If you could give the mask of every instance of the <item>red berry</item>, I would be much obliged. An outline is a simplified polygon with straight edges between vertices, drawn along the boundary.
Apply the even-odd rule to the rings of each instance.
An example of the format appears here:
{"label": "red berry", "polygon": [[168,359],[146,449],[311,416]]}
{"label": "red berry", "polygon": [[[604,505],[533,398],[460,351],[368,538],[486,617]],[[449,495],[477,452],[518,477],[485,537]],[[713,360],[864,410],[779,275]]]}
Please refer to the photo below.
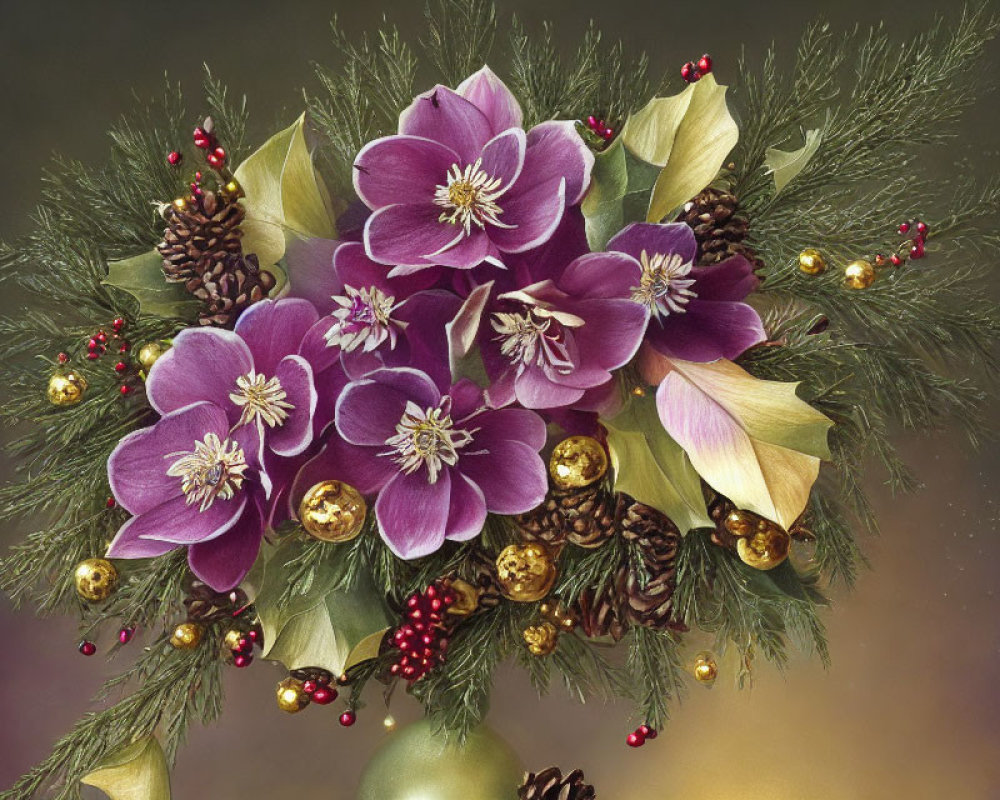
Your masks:
{"label": "red berry", "polygon": [[113,322],[113,329],[117,332],[121,331],[125,325],[125,319],[118,317]]}
{"label": "red berry", "polygon": [[684,81],[690,83],[697,81],[700,77],[697,67],[694,63],[689,61],[681,67],[681,76]]}
{"label": "red berry", "polygon": [[354,711],[348,710],[341,714],[339,718],[339,722],[342,726],[347,727],[353,726],[356,721],[356,715]]}
{"label": "red berry", "polygon": [[172,166],[177,166],[182,162],[183,158],[182,154],[178,151],[174,150],[167,154],[167,162]]}
{"label": "red berry", "polygon": [[918,221],[916,227],[917,232],[921,237],[925,237],[929,231],[929,227],[926,223],[922,221]]}
{"label": "red berry", "polygon": [[917,259],[921,258],[925,255],[924,240],[921,238],[916,238],[910,249],[910,257],[913,259]]}
{"label": "red berry", "polygon": [[638,730],[627,735],[626,743],[631,747],[641,747],[645,742],[645,736]]}
{"label": "red berry", "polygon": [[899,266],[902,265],[903,261],[902,257],[899,255],[894,253],[890,258],[891,263],[895,266]]}
{"label": "red berry", "polygon": [[64,352],[60,352],[57,356],[58,361],[63,364],[67,363],[70,357]]}
{"label": "red berry", "polygon": [[119,390],[121,395],[124,396],[128,395],[131,391],[131,388],[125,384],[121,385]]}
{"label": "red berry", "polygon": [[99,344],[95,338],[91,338],[88,342],[88,350],[94,351],[99,348]]}
{"label": "red berry", "polygon": [[118,636],[119,642],[124,645],[130,642],[133,637],[135,631],[135,627],[121,627]]}
{"label": "red berry", "polygon": [[100,356],[99,352],[93,351],[88,353],[87,358],[90,360],[95,360],[100,357]]}
{"label": "red berry", "polygon": [[97,652],[97,648],[96,644],[90,641],[84,640],[79,643],[78,649],[81,654],[85,656],[92,656]]}
{"label": "red berry", "polygon": [[115,507],[116,503],[115,499],[112,497],[108,497],[106,501],[106,508],[110,509]]}
{"label": "red berry", "polygon": [[326,705],[331,703],[339,697],[337,690],[327,686],[318,686],[311,695],[311,700],[320,705]]}
{"label": "red berry", "polygon": [[645,739],[655,739],[659,733],[656,730],[645,724],[639,726],[638,732],[642,734]]}
{"label": "red berry", "polygon": [[119,348],[119,353],[124,353],[128,351],[129,347],[129,346],[128,342],[123,342]]}
{"label": "red berry", "polygon": [[246,668],[252,663],[253,659],[252,655],[240,653],[234,657],[233,663],[236,668]]}
{"label": "red berry", "polygon": [[101,344],[106,344],[107,340],[107,336],[103,330],[98,332],[97,336],[95,337],[97,341]]}
{"label": "red berry", "polygon": [[214,137],[200,126],[199,126],[194,129],[193,136],[193,141],[196,147],[200,149],[208,149],[212,145]]}
{"label": "red berry", "polygon": [[603,138],[609,141],[613,138],[614,134],[614,130],[608,126],[605,130],[603,134]]}
{"label": "red berry", "polygon": [[910,228],[910,222],[907,221],[902,223],[898,226],[898,231],[902,236],[909,232]]}
{"label": "red berry", "polygon": [[125,371],[128,368],[124,361],[120,361],[115,364],[115,371],[120,373]]}
{"label": "red berry", "polygon": [[713,63],[712,59],[709,54],[704,54],[697,63],[697,69],[701,76],[709,73],[712,71]]}
{"label": "red berry", "polygon": [[302,690],[306,695],[311,695],[320,687],[317,681],[313,679],[309,679],[304,681],[302,686]]}
{"label": "red berry", "polygon": [[252,629],[246,633],[247,637],[255,644],[260,640],[260,633],[256,629]]}

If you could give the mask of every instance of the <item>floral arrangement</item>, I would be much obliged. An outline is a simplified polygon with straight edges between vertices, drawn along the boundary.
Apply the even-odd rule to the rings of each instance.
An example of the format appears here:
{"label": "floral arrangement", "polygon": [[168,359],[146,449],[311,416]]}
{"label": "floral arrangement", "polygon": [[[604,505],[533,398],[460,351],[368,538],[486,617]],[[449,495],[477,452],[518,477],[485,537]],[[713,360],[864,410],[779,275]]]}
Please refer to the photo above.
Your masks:
{"label": "floral arrangement", "polygon": [[[988,232],[1000,204],[1000,189],[956,172],[945,187],[915,178],[915,147],[944,139],[976,93],[968,71],[998,23],[979,9],[900,47],[882,33],[846,39],[819,24],[805,32],[795,69],[724,65],[739,87],[729,98],[709,55],[681,67],[678,91],[649,81],[647,62],[589,32],[574,60],[555,56],[548,30],[539,37],[514,25],[511,62],[489,68],[497,14],[488,3],[448,0],[429,8],[425,48],[442,82],[414,88],[415,56],[395,30],[369,44],[338,33],[340,71],[323,72],[306,114],[253,150],[246,142],[246,107],[208,75],[205,118],[181,147],[189,122],[170,86],[164,103],[117,127],[107,167],[61,163],[49,180],[36,232],[5,251],[6,275],[39,299],[19,317],[2,321],[7,354],[44,340],[52,350],[30,363],[5,356],[8,419],[33,425],[11,445],[23,476],[2,491],[6,518],[29,515],[39,527],[4,560],[4,589],[43,612],[79,612],[83,655],[96,654],[102,627],[117,629],[116,651],[141,634],[149,645],[107,693],[139,683],[119,701],[86,718],[2,798],[24,800],[52,784],[58,798],[76,797],[81,779],[116,797],[169,797],[166,767],[192,719],[212,720],[220,711],[219,670],[265,659],[282,665],[276,702],[287,713],[340,701],[343,727],[360,720],[369,681],[401,686],[425,707],[428,722],[394,734],[363,780],[360,798],[404,797],[391,781],[402,765],[447,759],[454,769],[420,796],[584,800],[596,795],[580,773],[550,769],[523,776],[510,750],[482,725],[495,666],[515,657],[543,692],[557,674],[576,696],[626,696],[637,708],[624,740],[635,748],[654,738],[686,682],[749,681],[756,657],[783,663],[788,639],[827,658],[820,611],[826,582],[852,583],[861,557],[852,531],[876,526],[864,496],[864,465],[874,457],[897,488],[911,488],[888,437],[894,425],[924,430],[958,417],[973,431],[985,395],[970,379],[992,366],[998,313],[979,291],[998,241]],[[845,94],[839,68],[849,56],[863,67]],[[442,730],[454,742],[431,754],[422,744]]]}

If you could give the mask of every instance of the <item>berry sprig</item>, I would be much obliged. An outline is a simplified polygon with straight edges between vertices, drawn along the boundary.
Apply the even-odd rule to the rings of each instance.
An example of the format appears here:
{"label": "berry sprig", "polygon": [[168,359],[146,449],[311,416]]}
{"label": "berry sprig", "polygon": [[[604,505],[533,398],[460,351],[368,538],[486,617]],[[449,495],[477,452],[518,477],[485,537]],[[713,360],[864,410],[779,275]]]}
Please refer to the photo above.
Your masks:
{"label": "berry sprig", "polygon": [[[228,166],[228,156],[226,150],[220,143],[214,129],[214,123],[211,117],[206,117],[202,124],[194,128],[192,136],[195,147],[204,153],[206,163],[215,172],[220,191],[233,197],[239,197],[243,194],[242,189]],[[190,206],[201,207],[205,191],[203,187],[204,175],[200,170],[194,173],[193,180],[189,183],[190,195],[176,198],[172,204],[176,211],[184,211]],[[172,166],[180,166],[183,162],[183,157],[179,150],[171,150],[166,157],[168,164]]]}
{"label": "berry sprig", "polygon": [[[928,224],[918,218],[914,218],[900,223],[897,230],[902,238],[900,245],[888,258],[888,262],[893,266],[898,267],[903,265],[907,259],[919,259],[925,257],[925,244],[930,231]],[[884,254],[880,253],[875,256],[875,266],[884,266],[887,260]]]}
{"label": "berry sprig", "polygon": [[447,609],[457,601],[456,592],[443,581],[436,581],[420,593],[415,593],[408,598],[405,605],[404,622],[393,634],[392,642],[400,652],[400,656],[390,669],[391,674],[402,678],[412,685],[445,661],[450,634],[450,627],[445,621]]}
{"label": "berry sprig", "polygon": [[614,138],[616,131],[606,123],[605,119],[592,114],[587,117],[585,122],[588,129],[603,141],[608,142]]}
{"label": "berry sprig", "polygon": [[682,79],[688,83],[694,83],[701,79],[703,76],[712,72],[713,66],[713,61],[710,55],[706,53],[697,62],[691,61],[687,62],[681,67],[680,72]]}
{"label": "berry sprig", "polygon": [[643,746],[647,740],[655,739],[658,734],[655,729],[645,724],[644,723],[626,737],[626,742],[628,746],[635,748]]}
{"label": "berry sprig", "polygon": [[247,668],[253,661],[254,647],[261,644],[261,632],[259,628],[254,627],[247,630],[236,628],[230,630],[225,634],[224,641],[226,647],[229,651],[232,665],[238,668]]}

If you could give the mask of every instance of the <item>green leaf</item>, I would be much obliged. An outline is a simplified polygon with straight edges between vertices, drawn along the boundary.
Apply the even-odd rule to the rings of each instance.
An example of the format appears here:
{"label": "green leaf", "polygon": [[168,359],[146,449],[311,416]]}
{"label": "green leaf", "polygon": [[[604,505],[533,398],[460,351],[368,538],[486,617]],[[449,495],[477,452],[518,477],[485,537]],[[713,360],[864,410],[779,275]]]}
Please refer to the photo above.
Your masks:
{"label": "green leaf", "polygon": [[168,766],[162,749],[158,741],[152,736],[147,736],[103,759],[96,768],[81,778],[81,783],[101,789],[112,800],[170,800],[171,796]]}
{"label": "green leaf", "polygon": [[261,623],[265,645],[264,658],[281,662],[289,670],[307,667],[321,667],[338,676],[359,661],[376,656],[378,644],[391,621],[380,597],[367,574],[349,590],[332,590],[336,580],[335,571],[329,563],[317,563],[310,586],[303,593],[295,594],[286,603],[279,602],[288,585],[289,571],[286,566],[297,544],[294,540],[276,548],[268,547],[262,555],[262,566],[254,571],[253,583],[260,583],[254,601]]}
{"label": "green leaf", "polygon": [[153,250],[131,258],[108,263],[108,276],[101,283],[123,290],[138,299],[141,313],[153,316],[191,320],[197,313],[200,304],[186,291],[182,283],[168,283],[162,269],[162,258],[157,251]]}
{"label": "green leaf", "polygon": [[682,449],[665,431],[657,414],[654,397],[648,396],[644,398],[633,398],[613,420],[601,420],[608,431],[608,443],[615,475],[615,489],[630,495],[640,502],[653,507],[665,514],[677,525],[682,534],[694,528],[713,526],[706,508],[699,477]]}
{"label": "green leaf", "polygon": [[784,151],[774,148],[767,148],[764,165],[773,176],[776,194],[782,190],[790,181],[796,177],[809,162],[820,146],[822,139],[822,129],[812,129],[805,132],[805,144],[800,148],[794,151]]}
{"label": "green leaf", "polygon": [[725,99],[726,87],[717,85],[713,75],[709,74],[689,86],[679,94],[665,98],[654,98],[642,109],[628,119],[622,133],[625,146],[644,162],[662,167],[650,198],[647,221],[659,222],[673,210],[702,190],[715,178],[729,153],[738,141],[738,128],[729,111]]}
{"label": "green leaf", "polygon": [[620,136],[605,150],[596,154],[590,189],[582,202],[581,209],[585,218],[587,238],[591,251],[603,251],[608,240],[622,228],[624,219],[623,212],[623,200],[628,189],[628,173],[622,140]]}
{"label": "green leaf", "polygon": [[330,197],[322,180],[315,169],[305,138],[303,114],[288,128],[274,135],[236,169],[235,176],[245,192],[243,203],[246,209],[246,218],[242,224],[244,252],[256,254],[262,267],[268,267],[281,259],[285,251],[286,236],[293,235],[305,238],[335,239],[337,235]]}

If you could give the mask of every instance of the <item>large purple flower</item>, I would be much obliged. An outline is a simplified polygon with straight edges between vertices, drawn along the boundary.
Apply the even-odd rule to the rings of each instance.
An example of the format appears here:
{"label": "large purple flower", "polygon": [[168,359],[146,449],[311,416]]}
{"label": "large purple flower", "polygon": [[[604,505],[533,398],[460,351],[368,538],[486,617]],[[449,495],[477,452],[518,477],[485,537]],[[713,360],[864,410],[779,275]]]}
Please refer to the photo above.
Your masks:
{"label": "large purple flower", "polygon": [[545,422],[535,413],[522,409],[487,409],[481,390],[468,381],[459,382],[444,395],[429,376],[412,368],[382,369],[346,386],[337,403],[336,429],[340,436],[331,438],[323,452],[304,469],[297,482],[296,495],[322,479],[345,480],[364,494],[378,493],[375,511],[380,533],[394,554],[410,560],[437,551],[446,539],[464,541],[480,534],[488,512],[511,515],[532,509],[542,501],[547,491],[546,469],[539,455],[546,438]]}
{"label": "large purple flower", "polygon": [[301,454],[311,444],[317,399],[312,366],[298,354],[303,338],[318,320],[318,313],[308,301],[295,298],[276,301],[264,300],[252,306],[240,316],[233,332],[215,328],[185,329],[176,338],[172,347],[151,370],[146,387],[150,403],[158,413],[165,415],[200,401],[209,401],[225,411],[235,439],[245,446],[251,441],[262,443],[280,457]]}
{"label": "large purple flower", "polygon": [[583,287],[599,281],[608,296],[630,297],[650,311],[647,341],[660,352],[685,360],[701,362],[735,358],[767,337],[760,318],[753,308],[742,301],[759,283],[750,262],[737,254],[714,266],[692,266],[697,253],[697,243],[691,227],[680,223],[663,224],[637,223],[628,226],[608,242],[608,253],[589,255],[590,265],[586,270],[578,270],[573,285]]}
{"label": "large purple flower", "polygon": [[219,592],[230,589],[241,581],[256,559],[264,529],[264,508],[271,486],[257,459],[259,431],[253,427],[241,443],[230,436],[230,421],[225,410],[209,402],[197,402],[164,415],[154,426],[134,432],[123,439],[110,456],[108,466],[110,485],[117,502],[134,516],[119,530],[107,553],[112,558],[143,558],[156,556],[186,545],[192,572]]}
{"label": "large purple flower", "polygon": [[421,95],[400,116],[399,134],[375,140],[362,148],[355,162],[354,185],[359,196],[374,212],[365,224],[364,241],[369,256],[380,263],[396,266],[396,274],[436,265],[469,269],[488,259],[501,264],[502,254],[522,252],[542,244],[552,235],[567,205],[579,204],[588,186],[594,158],[570,121],[548,121],[524,133],[520,108],[510,91],[486,66],[453,90],[440,85]]}

